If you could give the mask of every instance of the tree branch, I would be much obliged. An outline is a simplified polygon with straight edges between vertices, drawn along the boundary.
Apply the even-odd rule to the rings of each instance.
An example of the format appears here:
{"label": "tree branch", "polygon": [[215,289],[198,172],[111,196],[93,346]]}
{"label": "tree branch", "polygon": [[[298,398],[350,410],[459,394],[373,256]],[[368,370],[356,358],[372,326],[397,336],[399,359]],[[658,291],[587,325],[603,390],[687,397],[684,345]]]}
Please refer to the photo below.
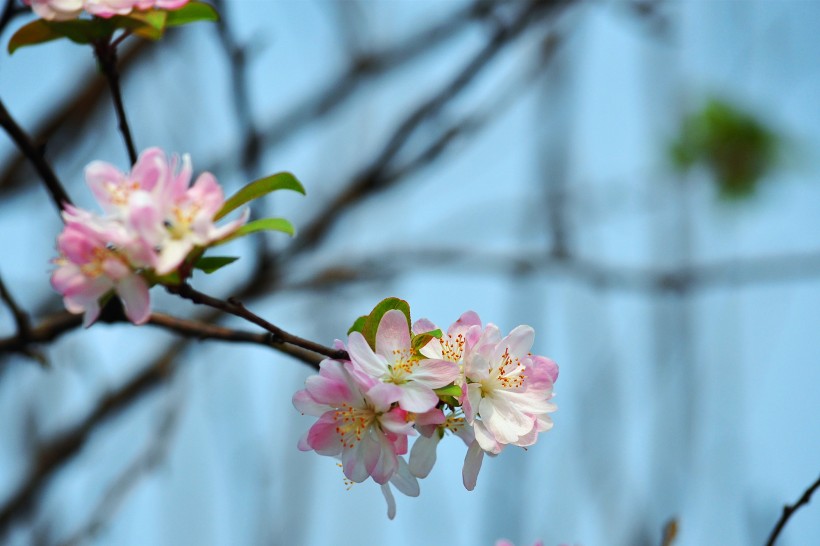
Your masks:
{"label": "tree branch", "polygon": [[107,79],[113,100],[118,121],[118,127],[126,146],[131,165],[135,164],[137,160],[137,153],[136,149],[126,115],[122,97],[119,74],[117,66],[117,50],[116,45],[106,40],[94,44],[94,50],[101,69]]}
{"label": "tree branch", "polygon": [[171,293],[176,294],[197,304],[202,304],[246,320],[261,327],[270,333],[273,337],[272,343],[283,343],[292,345],[335,359],[348,359],[346,351],[334,349],[289,333],[276,326],[247,309],[241,302],[234,298],[225,301],[197,291],[187,284],[182,284],[177,286],[166,286],[166,290]]}
{"label": "tree branch", "polygon": [[788,505],[784,506],[782,514],[771,533],[765,546],[774,546],[779,535],[792,516],[800,507],[809,503],[814,492],[820,488],[820,476],[816,481],[806,489],[802,496],[792,505]]}
{"label": "tree branch", "polygon": [[40,176],[58,210],[62,210],[65,205],[72,205],[71,201],[60,182],[40,151],[34,145],[29,137],[19,126],[5,107],[4,103],[0,99],[0,124],[13,140],[20,151],[32,164]]}

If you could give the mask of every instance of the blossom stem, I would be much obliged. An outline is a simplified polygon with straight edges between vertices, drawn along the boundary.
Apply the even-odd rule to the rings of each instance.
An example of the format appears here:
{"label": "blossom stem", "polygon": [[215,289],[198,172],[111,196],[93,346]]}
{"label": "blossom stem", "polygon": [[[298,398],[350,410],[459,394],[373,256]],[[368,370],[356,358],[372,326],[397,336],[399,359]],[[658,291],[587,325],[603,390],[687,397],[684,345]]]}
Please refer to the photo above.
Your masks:
{"label": "blossom stem", "polygon": [[247,309],[242,303],[232,297],[226,301],[208,295],[194,289],[189,285],[184,283],[179,285],[166,285],[166,291],[178,295],[195,303],[205,305],[244,319],[263,328],[273,336],[273,342],[282,342],[298,347],[335,359],[349,359],[346,351],[336,349],[290,334]]}
{"label": "blossom stem", "polygon": [[116,43],[106,41],[95,42],[94,47],[95,54],[101,69],[107,79],[111,92],[118,121],[118,127],[125,143],[131,164],[135,164],[137,160],[137,153],[136,149],[126,115],[123,102],[117,66],[117,58]]}

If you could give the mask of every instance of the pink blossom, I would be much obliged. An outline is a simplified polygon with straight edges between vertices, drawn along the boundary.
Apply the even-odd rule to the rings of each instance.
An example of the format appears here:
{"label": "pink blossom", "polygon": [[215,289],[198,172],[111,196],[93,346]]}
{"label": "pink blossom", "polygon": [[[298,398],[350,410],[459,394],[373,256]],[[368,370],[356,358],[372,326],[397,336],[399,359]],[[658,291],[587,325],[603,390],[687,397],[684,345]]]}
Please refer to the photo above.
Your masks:
{"label": "pink blossom", "polygon": [[118,15],[127,15],[136,10],[143,11],[153,9],[176,10],[187,4],[189,0],[23,0],[27,5],[31,5],[34,12],[43,19],[58,21],[74,19],[80,16],[83,11],[99,17],[108,18]]}
{"label": "pink blossom", "polygon": [[175,156],[168,159],[163,151],[157,148],[149,148],[141,153],[137,161],[129,173],[122,173],[113,165],[100,161],[92,162],[86,169],[87,182],[102,208],[110,214],[136,227],[142,237],[151,242],[158,252],[154,268],[158,274],[163,275],[176,270],[195,247],[206,247],[231,235],[247,221],[248,209],[237,219],[222,226],[215,226],[214,217],[226,201],[221,188],[212,173],[202,173],[190,187],[192,168],[190,157],[185,153],[181,161]]}
{"label": "pink blossom", "polygon": [[536,443],[538,433],[548,430],[553,426],[549,414],[558,408],[549,400],[553,397],[552,387],[558,375],[558,367],[551,359],[529,353],[534,337],[534,330],[528,326],[519,326],[502,339],[497,326],[490,324],[484,330],[479,338],[465,356],[464,371],[467,384],[467,395],[463,402],[463,409],[467,422],[474,427],[475,440],[468,448],[463,471],[464,486],[468,489],[474,488],[484,453],[497,454],[508,444],[525,447]]}
{"label": "pink blossom", "polygon": [[459,376],[459,369],[453,362],[437,359],[420,358],[412,347],[408,322],[404,313],[394,309],[384,314],[377,329],[375,353],[360,332],[352,332],[349,337],[348,348],[353,366],[362,374],[399,387],[400,394],[398,401],[401,408],[407,411],[422,413],[430,410],[435,407],[439,400],[434,389],[446,386],[455,381]]}
{"label": "pink blossom", "polygon": [[440,409],[436,409],[416,417],[416,428],[420,435],[415,441],[410,453],[410,470],[417,478],[425,478],[430,472],[436,461],[436,448],[447,432],[460,437],[468,447],[474,440],[473,427],[467,424],[460,410],[450,412],[446,417]]}
{"label": "pink blossom", "polygon": [[[299,443],[299,449],[304,451],[313,450],[322,455],[340,456],[344,475],[353,482],[361,482],[372,476],[375,482],[383,485],[398,475],[396,481],[408,480],[413,483],[416,479],[402,469],[407,465],[398,456],[407,453],[407,437],[416,433],[406,411],[393,405],[401,396],[400,387],[370,379],[362,382],[360,377],[351,373],[351,363],[325,359],[320,366],[320,373],[306,379],[305,389],[296,393],[293,398],[294,405],[299,411],[319,418]],[[412,491],[412,487],[401,487]]]}
{"label": "pink blossom", "polygon": [[142,324],[150,317],[148,286],[132,265],[151,256],[151,250],[142,239],[133,237],[123,225],[93,216],[89,213],[69,206],[64,214],[66,226],[58,238],[58,249],[61,255],[53,262],[59,266],[52,274],[52,286],[63,295],[65,307],[72,313],[85,313],[84,323],[87,327],[96,320],[100,311],[99,299],[113,290],[122,300],[126,315],[133,323]]}

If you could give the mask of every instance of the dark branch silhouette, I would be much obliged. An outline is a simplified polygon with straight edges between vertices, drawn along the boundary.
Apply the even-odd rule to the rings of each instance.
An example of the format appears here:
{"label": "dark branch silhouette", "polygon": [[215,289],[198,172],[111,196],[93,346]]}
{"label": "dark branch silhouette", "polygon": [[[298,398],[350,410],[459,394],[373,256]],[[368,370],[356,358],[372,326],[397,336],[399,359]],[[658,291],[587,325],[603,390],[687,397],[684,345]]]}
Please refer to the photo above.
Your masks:
{"label": "dark branch silhouette", "polygon": [[765,546],[774,546],[779,535],[794,513],[803,506],[809,503],[814,492],[820,488],[820,476],[818,479],[806,489],[800,498],[792,505],[788,505],[784,506],[781,516],[772,531]]}
{"label": "dark branch silhouette", "polygon": [[62,210],[64,206],[72,203],[62,185],[41,152],[35,146],[29,137],[16,122],[0,99],[0,124],[12,139],[19,150],[31,163],[41,178],[51,198],[58,210]]}

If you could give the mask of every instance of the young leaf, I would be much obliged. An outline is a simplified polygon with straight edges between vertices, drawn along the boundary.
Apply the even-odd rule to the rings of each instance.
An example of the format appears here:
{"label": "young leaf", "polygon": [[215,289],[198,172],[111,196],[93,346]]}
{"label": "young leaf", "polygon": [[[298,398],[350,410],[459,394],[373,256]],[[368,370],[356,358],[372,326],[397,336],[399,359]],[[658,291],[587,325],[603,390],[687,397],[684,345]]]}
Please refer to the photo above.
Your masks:
{"label": "young leaf", "polygon": [[252,182],[245,186],[228,199],[214,217],[214,222],[225,216],[237,208],[249,202],[274,191],[285,189],[296,191],[304,195],[305,191],[302,185],[291,173],[283,172],[266,177]]}
{"label": "young leaf", "polygon": [[38,19],[18,29],[12,37],[8,45],[8,54],[12,54],[18,49],[22,47],[43,43],[61,38],[63,35],[55,30],[42,19]]}
{"label": "young leaf", "polygon": [[462,390],[460,386],[453,384],[441,388],[435,389],[434,388],[434,392],[441,397],[452,397],[456,398],[462,396]]}
{"label": "young leaf", "polygon": [[422,348],[433,338],[439,339],[443,336],[442,330],[438,329],[433,331],[424,333],[418,334],[412,337],[411,345],[414,350],[418,352]]}
{"label": "young leaf", "polygon": [[203,2],[194,1],[187,4],[179,9],[167,12],[167,17],[166,26],[170,27],[179,26],[200,21],[208,21],[215,22],[219,20],[219,14],[212,6]]}
{"label": "young leaf", "polygon": [[281,218],[266,218],[253,221],[246,224],[239,229],[230,236],[210,246],[214,246],[226,243],[249,234],[261,231],[279,231],[293,236],[295,231],[292,225],[288,220]]}
{"label": "young leaf", "polygon": [[380,322],[383,316],[390,310],[397,309],[403,312],[407,318],[409,330],[410,318],[410,310],[409,303],[398,298],[392,297],[383,300],[374,307],[366,321],[361,332],[371,347],[375,350],[376,333]]}
{"label": "young leaf", "polygon": [[238,260],[238,257],[202,257],[195,263],[194,268],[198,269],[207,274],[210,274]]}
{"label": "young leaf", "polygon": [[117,16],[110,18],[115,28],[129,29],[137,36],[155,41],[160,39],[163,35],[167,24],[167,20],[168,12],[161,10],[150,10],[148,11],[135,11],[126,16]]}
{"label": "young leaf", "polygon": [[99,18],[94,18],[90,20],[81,19],[62,21],[47,21],[45,22],[51,29],[72,41],[78,44],[87,44],[101,40],[107,40],[115,29],[114,25],[111,20]]}
{"label": "young leaf", "polygon": [[350,328],[347,333],[348,336],[353,332],[362,332],[365,323],[369,316],[363,315],[356,319],[354,323]]}

